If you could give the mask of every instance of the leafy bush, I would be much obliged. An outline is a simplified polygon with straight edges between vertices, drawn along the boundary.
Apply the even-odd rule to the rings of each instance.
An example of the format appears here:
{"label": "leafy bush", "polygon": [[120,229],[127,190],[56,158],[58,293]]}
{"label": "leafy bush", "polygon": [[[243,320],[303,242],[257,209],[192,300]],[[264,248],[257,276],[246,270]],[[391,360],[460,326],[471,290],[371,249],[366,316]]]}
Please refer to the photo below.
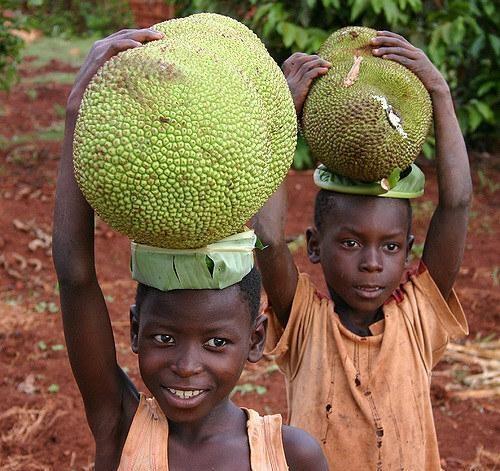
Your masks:
{"label": "leafy bush", "polygon": [[[226,0],[197,0],[191,1],[167,0],[178,8],[178,16],[200,11],[212,11],[222,13],[241,20],[254,30],[264,41],[272,56],[280,63],[294,51],[314,53],[327,36],[336,29],[353,24],[368,26],[377,29],[389,29],[404,35],[416,46],[423,49],[447,79],[453,94],[461,127],[469,144],[477,148],[483,148],[499,135],[498,124],[500,117],[500,38],[498,34],[500,23],[500,15],[495,14],[495,0],[284,0],[277,1],[261,0],[243,0],[237,3]],[[431,138],[425,146],[426,156],[432,153],[433,143]]]}
{"label": "leafy bush", "polygon": [[23,10],[28,17],[28,23],[30,27],[41,30],[48,36],[60,36],[64,37],[81,36],[105,36],[119,29],[132,26],[133,21],[127,0],[87,0],[83,1],[75,0],[23,0],[22,5]]}
{"label": "leafy bush", "polygon": [[13,13],[7,16],[8,9],[14,6],[12,1],[1,0],[0,5],[0,90],[7,90],[18,80],[17,70],[17,66],[20,60],[21,52],[24,42],[17,36],[13,34],[11,30],[22,27],[22,18]]}

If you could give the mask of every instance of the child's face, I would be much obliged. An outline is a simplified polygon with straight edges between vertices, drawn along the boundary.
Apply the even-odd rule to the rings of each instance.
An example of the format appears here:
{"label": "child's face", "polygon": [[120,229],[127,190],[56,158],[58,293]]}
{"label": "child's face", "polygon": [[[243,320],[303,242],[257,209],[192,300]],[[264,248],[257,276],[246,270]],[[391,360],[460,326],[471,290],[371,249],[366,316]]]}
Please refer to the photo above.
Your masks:
{"label": "child's face", "polygon": [[174,422],[191,422],[202,419],[227,398],[236,384],[247,360],[254,362],[261,358],[265,333],[265,324],[261,316],[253,323],[250,317],[248,303],[241,294],[239,286],[235,285],[223,290],[179,290],[167,293],[149,293],[143,301],[138,323],[132,324],[132,348],[138,354],[140,371],[143,381],[158,402],[168,419]]}
{"label": "child's face", "polygon": [[411,240],[408,236],[408,210],[407,201],[377,197],[340,195],[336,198],[334,206],[323,222],[321,230],[313,229],[308,230],[308,245],[309,257],[312,262],[321,264],[327,284],[334,298],[340,298],[352,312],[371,315],[377,311],[399,285],[406,263]]}

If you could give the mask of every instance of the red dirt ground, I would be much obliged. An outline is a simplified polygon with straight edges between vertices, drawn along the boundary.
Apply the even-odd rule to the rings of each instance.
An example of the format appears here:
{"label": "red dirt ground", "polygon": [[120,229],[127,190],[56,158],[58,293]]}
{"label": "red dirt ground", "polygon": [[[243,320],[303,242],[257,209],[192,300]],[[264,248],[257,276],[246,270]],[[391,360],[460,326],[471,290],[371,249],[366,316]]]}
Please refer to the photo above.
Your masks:
{"label": "red dirt ground", "polygon": [[[70,87],[53,84],[35,85],[37,98],[23,85],[16,86],[10,94],[0,93],[0,134],[7,138],[7,145],[0,146],[0,363],[0,470],[75,470],[92,469],[93,446],[79,395],[68,364],[59,313],[57,285],[50,255],[50,239],[56,171],[61,142],[15,142],[12,136],[34,132],[60,120],[60,106],[64,106]],[[476,190],[465,257],[456,287],[469,321],[472,339],[500,334],[499,248],[497,244],[500,225],[498,189],[500,180],[499,168],[472,157]],[[453,361],[439,364],[433,383],[432,394],[443,468],[447,470],[472,469],[498,469],[500,465],[500,396],[461,400],[452,397],[447,387],[450,383],[459,384],[461,370],[452,370]],[[125,238],[113,232],[102,222],[97,222],[96,253],[99,278],[108,303],[115,331],[118,358],[135,382],[140,383],[136,360],[129,347],[128,332],[128,308],[134,296],[134,285],[129,276],[129,244]],[[280,412],[286,415],[286,401],[283,379],[271,362],[247,367],[240,382],[243,386],[234,398],[240,404],[252,407],[263,413]],[[315,192],[310,172],[290,172],[288,183],[291,206],[287,233],[294,239],[295,255],[298,266],[311,274],[319,285],[323,287],[320,270],[308,262],[300,236],[311,222],[312,204]],[[414,204],[416,242],[421,243],[437,195],[435,173],[431,166],[424,165],[428,179],[426,195]],[[69,70],[66,65],[53,62],[40,71],[24,68],[23,77],[52,70]],[[482,184],[478,177],[478,172],[482,172]]]}

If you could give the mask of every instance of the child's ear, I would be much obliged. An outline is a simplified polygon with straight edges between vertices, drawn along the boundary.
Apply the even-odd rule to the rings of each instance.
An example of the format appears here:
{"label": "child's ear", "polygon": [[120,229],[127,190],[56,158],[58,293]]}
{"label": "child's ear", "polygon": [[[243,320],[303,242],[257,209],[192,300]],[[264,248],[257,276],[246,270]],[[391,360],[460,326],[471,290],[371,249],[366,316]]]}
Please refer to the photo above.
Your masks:
{"label": "child's ear", "polygon": [[258,362],[262,357],[264,349],[266,336],[267,324],[267,318],[264,314],[260,314],[257,318],[255,322],[255,326],[253,332],[252,331],[250,350],[247,358],[249,362],[254,363]]}
{"label": "child's ear", "polygon": [[130,330],[131,348],[134,353],[138,354],[138,338],[139,324],[138,313],[136,305],[130,305]]}
{"label": "child's ear", "polygon": [[415,238],[413,235],[409,235],[407,244],[407,248],[405,264],[406,266],[409,262],[409,259],[414,242]]}
{"label": "child's ear", "polygon": [[312,263],[316,264],[320,262],[319,232],[316,227],[309,227],[306,231],[307,249],[308,257],[311,262]]}

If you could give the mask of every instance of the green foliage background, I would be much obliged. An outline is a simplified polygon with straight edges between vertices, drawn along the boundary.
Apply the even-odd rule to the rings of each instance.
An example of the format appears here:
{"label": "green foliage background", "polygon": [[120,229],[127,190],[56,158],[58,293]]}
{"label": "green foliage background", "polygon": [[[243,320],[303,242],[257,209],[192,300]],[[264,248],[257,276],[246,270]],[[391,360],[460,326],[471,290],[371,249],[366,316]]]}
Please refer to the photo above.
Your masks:
{"label": "green foliage background", "polygon": [[27,30],[34,29],[42,31],[46,36],[62,38],[86,37],[90,36],[103,37],[119,29],[133,26],[133,19],[127,0],[0,0],[0,90],[8,90],[18,81],[17,66],[21,59],[24,42],[17,36],[12,34],[12,30]]}
{"label": "green foliage background", "polygon": [[133,20],[127,1],[123,0],[21,0],[17,2],[25,17],[28,27],[43,31],[46,35],[63,37],[67,38],[77,36],[105,36],[119,29],[132,26]]}
{"label": "green foliage background", "polygon": [[[174,0],[179,16],[202,11],[211,11],[226,14],[246,23],[263,39],[274,58],[280,63],[296,50],[314,54],[330,32],[348,25],[362,25],[380,29],[388,29],[403,35],[416,46],[424,50],[446,78],[452,91],[461,127],[469,145],[481,150],[498,141],[500,110],[500,40],[499,33],[500,19],[495,0],[325,0],[284,0],[271,2],[264,0],[243,0],[237,3],[225,0],[205,0],[183,1]],[[424,149],[429,157],[432,153],[432,137]]]}
{"label": "green foliage background", "polygon": [[0,0],[0,90],[7,90],[17,81],[17,66],[20,60],[22,47],[24,43],[20,38],[12,34],[11,30],[24,28],[24,16],[14,13],[9,16],[4,15],[4,11],[15,6],[15,0]]}

